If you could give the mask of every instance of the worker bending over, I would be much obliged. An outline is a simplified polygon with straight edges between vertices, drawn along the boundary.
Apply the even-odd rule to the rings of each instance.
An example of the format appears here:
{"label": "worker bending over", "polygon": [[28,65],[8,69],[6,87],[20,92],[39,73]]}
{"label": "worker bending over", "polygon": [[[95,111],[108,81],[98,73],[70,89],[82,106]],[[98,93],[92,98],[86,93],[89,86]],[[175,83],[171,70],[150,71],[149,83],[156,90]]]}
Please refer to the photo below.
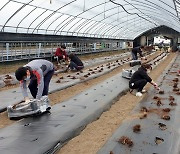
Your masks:
{"label": "worker bending over", "polygon": [[41,59],[37,60],[33,60],[27,64],[22,67],[20,67],[16,70],[15,75],[17,80],[20,81],[20,85],[22,90],[23,97],[24,95],[25,103],[27,103],[28,104],[30,100],[29,99],[27,91],[27,81],[31,81],[29,83],[28,89],[29,88],[31,93],[34,98],[39,100],[42,96],[47,95],[48,95],[49,85],[51,79],[54,73],[54,65],[49,61]]}
{"label": "worker bending over", "polygon": [[131,52],[132,56],[132,60],[138,60],[138,58],[137,54],[138,52],[142,60],[146,60],[145,59],[143,56],[142,51],[144,51],[144,46],[139,46],[141,47],[137,47],[133,48]]}

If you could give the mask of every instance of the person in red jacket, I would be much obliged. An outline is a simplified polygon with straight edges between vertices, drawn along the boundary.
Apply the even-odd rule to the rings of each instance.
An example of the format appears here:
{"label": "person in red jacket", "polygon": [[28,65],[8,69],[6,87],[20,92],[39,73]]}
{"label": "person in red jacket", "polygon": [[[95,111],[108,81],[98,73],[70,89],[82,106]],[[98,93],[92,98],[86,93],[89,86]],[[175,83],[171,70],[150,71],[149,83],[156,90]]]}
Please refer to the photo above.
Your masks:
{"label": "person in red jacket", "polygon": [[57,59],[58,64],[60,64],[64,61],[68,61],[68,56],[65,50],[66,48],[66,46],[65,45],[61,45],[61,47],[56,49],[56,53],[55,51],[54,57],[58,58]]}

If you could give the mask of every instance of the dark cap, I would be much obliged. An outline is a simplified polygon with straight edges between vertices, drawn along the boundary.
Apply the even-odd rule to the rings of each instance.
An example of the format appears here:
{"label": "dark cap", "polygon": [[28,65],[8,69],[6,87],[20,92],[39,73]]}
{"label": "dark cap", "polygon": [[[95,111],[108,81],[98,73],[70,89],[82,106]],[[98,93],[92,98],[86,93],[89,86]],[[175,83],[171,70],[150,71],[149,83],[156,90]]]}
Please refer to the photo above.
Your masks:
{"label": "dark cap", "polygon": [[66,49],[66,47],[63,43],[63,45],[61,45],[61,48]]}

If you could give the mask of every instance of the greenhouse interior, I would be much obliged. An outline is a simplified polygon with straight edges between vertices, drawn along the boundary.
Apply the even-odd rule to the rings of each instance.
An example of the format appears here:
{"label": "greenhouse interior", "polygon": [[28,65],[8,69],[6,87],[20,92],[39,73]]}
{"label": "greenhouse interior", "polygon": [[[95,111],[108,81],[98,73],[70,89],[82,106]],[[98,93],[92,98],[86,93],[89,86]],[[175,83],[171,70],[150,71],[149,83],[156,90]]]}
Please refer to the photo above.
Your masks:
{"label": "greenhouse interior", "polygon": [[0,153],[5,154],[119,154],[180,154],[180,124],[179,120],[180,108],[180,0],[54,0],[3,0],[0,4],[0,118]]}

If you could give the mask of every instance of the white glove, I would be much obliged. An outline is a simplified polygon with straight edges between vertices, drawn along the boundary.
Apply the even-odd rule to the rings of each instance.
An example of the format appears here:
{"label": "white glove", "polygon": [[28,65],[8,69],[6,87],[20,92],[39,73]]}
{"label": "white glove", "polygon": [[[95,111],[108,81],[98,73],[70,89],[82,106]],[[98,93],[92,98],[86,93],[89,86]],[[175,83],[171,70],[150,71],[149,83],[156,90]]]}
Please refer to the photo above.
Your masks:
{"label": "white glove", "polygon": [[29,104],[30,100],[28,97],[25,97],[25,103],[23,104]]}
{"label": "white glove", "polygon": [[148,60],[144,57],[141,57],[141,60]]}

